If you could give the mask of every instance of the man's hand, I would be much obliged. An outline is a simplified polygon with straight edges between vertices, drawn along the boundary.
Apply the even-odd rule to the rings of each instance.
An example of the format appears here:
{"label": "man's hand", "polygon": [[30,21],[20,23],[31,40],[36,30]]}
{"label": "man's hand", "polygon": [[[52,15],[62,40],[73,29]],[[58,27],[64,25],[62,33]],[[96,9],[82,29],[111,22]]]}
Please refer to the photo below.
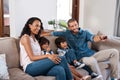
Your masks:
{"label": "man's hand", "polygon": [[93,40],[94,38],[94,42],[105,41],[107,40],[107,36],[103,35],[97,35],[95,36],[94,36]]}
{"label": "man's hand", "polygon": [[103,35],[100,36],[101,40],[107,40],[107,36]]}

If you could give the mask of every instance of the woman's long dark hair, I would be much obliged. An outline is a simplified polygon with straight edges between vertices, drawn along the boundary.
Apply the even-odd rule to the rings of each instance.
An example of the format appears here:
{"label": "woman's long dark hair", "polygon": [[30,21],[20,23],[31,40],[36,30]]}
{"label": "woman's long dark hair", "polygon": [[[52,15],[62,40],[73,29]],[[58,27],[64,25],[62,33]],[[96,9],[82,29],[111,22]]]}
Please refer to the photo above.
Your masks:
{"label": "woman's long dark hair", "polygon": [[37,35],[35,35],[35,38],[38,40],[40,36],[42,29],[43,31],[43,26],[42,22],[39,18],[35,17],[30,17],[32,18],[29,18],[24,27],[21,33],[20,38],[25,34],[30,35],[31,33],[29,26],[29,24],[34,24],[32,23],[36,20],[40,21],[41,25],[40,27],[41,27]]}

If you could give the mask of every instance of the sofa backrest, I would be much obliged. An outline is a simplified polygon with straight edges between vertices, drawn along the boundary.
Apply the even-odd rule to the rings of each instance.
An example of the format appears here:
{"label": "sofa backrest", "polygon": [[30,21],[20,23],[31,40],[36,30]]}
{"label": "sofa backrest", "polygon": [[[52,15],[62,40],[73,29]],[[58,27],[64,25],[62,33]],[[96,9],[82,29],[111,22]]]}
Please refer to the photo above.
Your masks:
{"label": "sofa backrest", "polygon": [[57,48],[55,43],[55,39],[58,37],[52,36],[45,36],[50,42],[50,47],[56,54],[56,50]]}
{"label": "sofa backrest", "polygon": [[19,67],[19,57],[18,50],[16,44],[16,39],[11,37],[2,37],[4,38],[0,38],[0,53],[5,53],[6,55],[6,59],[8,68],[14,68]]}
{"label": "sofa backrest", "polygon": [[[58,37],[54,36],[45,36],[50,42],[50,46],[52,50],[56,53],[57,47],[55,43],[55,39]],[[91,42],[88,42],[89,49],[90,47],[91,49],[91,44],[92,46]]]}

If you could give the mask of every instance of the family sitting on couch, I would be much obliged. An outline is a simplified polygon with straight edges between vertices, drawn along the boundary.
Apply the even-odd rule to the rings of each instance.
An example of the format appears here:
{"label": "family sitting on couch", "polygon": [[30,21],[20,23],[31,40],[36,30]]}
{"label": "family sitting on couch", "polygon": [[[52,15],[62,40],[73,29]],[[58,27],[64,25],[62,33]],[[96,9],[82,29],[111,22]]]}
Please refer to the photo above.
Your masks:
{"label": "family sitting on couch", "polygon": [[[92,77],[92,79],[95,78],[99,79],[100,76],[101,78],[101,76],[92,71],[91,68],[83,63],[78,62],[76,59],[75,54],[73,49],[69,49],[67,45],[67,43],[65,39],[66,38],[60,37],[59,37],[55,39],[55,43],[58,48],[57,50],[57,54],[60,56],[65,56],[66,59],[69,64],[69,67],[72,73],[74,80],[91,80]],[[42,54],[45,54],[43,55],[48,54],[54,54],[54,53],[51,49],[49,45],[50,43],[50,42],[47,38],[43,37],[42,36],[39,40],[40,46],[41,46]],[[88,71],[89,75],[85,76],[83,76],[76,71],[76,69],[79,69],[80,68],[84,69]]]}
{"label": "family sitting on couch", "polygon": [[[67,43],[68,43],[69,48],[74,50],[75,52],[76,61],[80,61],[86,65],[90,66],[91,69],[97,74],[98,74],[96,77],[100,75],[101,75],[100,79],[103,80],[102,75],[98,63],[100,62],[109,61],[110,63],[111,73],[111,77],[114,78],[119,79],[119,53],[116,49],[112,49],[102,50],[98,52],[96,52],[88,48],[88,41],[94,42],[105,41],[107,40],[107,37],[103,35],[94,35],[89,32],[90,31],[83,30],[80,28],[79,27],[77,21],[74,19],[70,19],[68,22],[68,30],[59,32],[43,32],[43,28],[42,23],[40,19],[36,17],[31,17],[26,23],[21,33],[20,38],[20,59],[21,65],[26,73],[27,73],[32,76],[44,75],[55,76],[56,78],[56,80],[73,80],[73,77],[66,58],[65,56],[59,56],[55,54],[45,54],[43,55],[40,47],[41,47],[38,42],[39,38],[43,36],[53,35],[54,36],[61,36],[65,38]],[[81,77],[81,80],[89,79],[90,78],[85,78]]]}

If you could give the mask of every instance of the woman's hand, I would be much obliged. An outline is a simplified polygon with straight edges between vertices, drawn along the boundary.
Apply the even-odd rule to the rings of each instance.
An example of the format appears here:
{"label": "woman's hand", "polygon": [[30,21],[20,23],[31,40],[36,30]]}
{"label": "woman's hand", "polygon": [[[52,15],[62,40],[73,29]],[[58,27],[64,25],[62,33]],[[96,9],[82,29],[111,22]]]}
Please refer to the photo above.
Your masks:
{"label": "woman's hand", "polygon": [[59,55],[53,54],[46,54],[50,60],[52,60],[55,64],[59,64],[61,62],[61,58],[59,57],[57,56]]}

